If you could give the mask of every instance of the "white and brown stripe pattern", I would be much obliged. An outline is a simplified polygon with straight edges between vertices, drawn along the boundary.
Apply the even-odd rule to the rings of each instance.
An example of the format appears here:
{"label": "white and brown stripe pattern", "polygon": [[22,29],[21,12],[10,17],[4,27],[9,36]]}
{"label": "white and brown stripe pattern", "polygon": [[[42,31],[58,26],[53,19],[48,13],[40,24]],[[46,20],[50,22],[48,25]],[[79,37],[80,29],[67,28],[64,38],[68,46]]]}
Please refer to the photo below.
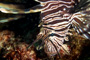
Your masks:
{"label": "white and brown stripe pattern", "polygon": [[[79,12],[75,13],[72,15],[72,18],[71,18],[71,23],[76,31],[81,35],[84,37],[88,39],[90,39],[90,15],[89,14],[90,14],[90,10],[85,9],[85,10],[79,11]],[[90,6],[89,6],[90,7]],[[87,11],[86,11],[87,10]]]}
{"label": "white and brown stripe pattern", "polygon": [[[63,43],[65,42],[63,41],[68,39],[67,36],[70,25],[73,25],[75,30],[80,34],[87,38],[88,39],[90,39],[90,22],[89,24],[90,20],[90,5],[89,3],[86,7],[85,5],[83,9],[81,6],[80,10],[81,8],[81,11],[75,12],[77,10],[73,10],[76,8],[74,7],[79,5],[77,4],[81,2],[84,0],[38,0],[38,2],[40,2],[42,7],[41,16],[43,24],[42,27],[43,31],[42,29],[41,32],[44,31],[44,35],[43,33],[41,34],[40,35],[43,35],[43,37],[41,37],[44,41],[45,42],[44,49],[45,47],[45,52],[50,56],[56,55],[60,50],[61,49],[67,53],[65,54],[69,53],[69,51],[68,47],[64,44]],[[39,35],[38,33],[38,36],[36,37],[39,37]],[[49,32],[46,32],[47,31]]]}
{"label": "white and brown stripe pattern", "polygon": [[[69,48],[67,47],[68,46],[63,44],[65,39],[67,42],[68,37],[67,39],[68,30],[70,25],[70,21],[69,21],[71,18],[71,13],[70,12],[72,11],[70,11],[73,7],[74,9],[74,3],[76,3],[72,0],[65,0],[55,1],[57,0],[53,1],[49,0],[51,1],[45,1],[43,0],[43,3],[42,1],[39,3],[43,4],[41,6],[43,7],[41,13],[42,23],[43,21],[42,29],[44,29],[40,31],[42,32],[43,31],[47,31],[45,30],[49,31],[47,32],[42,33],[42,35],[45,37],[41,37],[44,41],[45,42],[44,49],[45,47],[45,52],[50,56],[56,55],[60,50],[61,49],[63,48],[63,52],[64,50],[67,55],[69,52]],[[39,33],[37,37],[41,36],[41,34],[41,32],[39,36]]]}

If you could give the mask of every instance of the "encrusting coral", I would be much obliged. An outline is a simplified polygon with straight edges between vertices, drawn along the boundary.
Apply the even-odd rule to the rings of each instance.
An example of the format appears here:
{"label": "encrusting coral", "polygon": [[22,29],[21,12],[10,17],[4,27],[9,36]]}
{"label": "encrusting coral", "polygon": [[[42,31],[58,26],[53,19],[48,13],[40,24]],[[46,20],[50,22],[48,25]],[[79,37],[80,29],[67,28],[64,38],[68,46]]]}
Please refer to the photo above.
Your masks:
{"label": "encrusting coral", "polygon": [[[19,42],[21,40],[19,38],[15,38],[14,35],[14,33],[10,31],[6,30],[2,31],[0,33],[0,52],[1,50],[0,54],[3,54],[2,57],[7,59],[8,60],[36,60],[37,58],[36,59],[36,54],[34,50],[34,47],[32,47],[28,49],[27,48],[29,45],[25,43],[21,42],[23,43]],[[3,50],[3,51],[2,52],[2,50]]]}

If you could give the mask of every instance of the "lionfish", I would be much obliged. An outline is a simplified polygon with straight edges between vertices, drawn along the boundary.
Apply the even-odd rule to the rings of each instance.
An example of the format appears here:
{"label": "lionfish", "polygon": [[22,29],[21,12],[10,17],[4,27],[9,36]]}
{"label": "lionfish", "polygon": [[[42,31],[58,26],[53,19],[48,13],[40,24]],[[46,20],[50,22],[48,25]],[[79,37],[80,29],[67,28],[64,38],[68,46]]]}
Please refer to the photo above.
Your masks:
{"label": "lionfish", "polygon": [[[70,28],[72,26],[75,30],[78,33],[82,36],[83,36],[88,39],[90,39],[90,3],[89,5],[90,1],[88,0],[35,0],[35,1],[40,3],[40,4],[35,6],[31,8],[26,9],[22,9],[19,7],[21,7],[20,5],[8,4],[4,3],[0,3],[0,11],[4,13],[19,14],[26,14],[38,12],[41,12],[41,23],[37,26],[41,27],[40,32],[37,36],[37,37],[34,43],[39,40],[41,39],[44,43],[44,49],[47,54],[47,55],[52,56],[53,56],[59,53],[61,49],[62,50],[66,53],[64,54],[69,54],[70,52],[70,51],[67,45],[63,43],[65,42],[63,41],[68,41],[68,37]],[[1,20],[0,21],[2,23],[7,22],[13,20],[15,20],[21,17],[18,16],[16,17],[9,18]]]}

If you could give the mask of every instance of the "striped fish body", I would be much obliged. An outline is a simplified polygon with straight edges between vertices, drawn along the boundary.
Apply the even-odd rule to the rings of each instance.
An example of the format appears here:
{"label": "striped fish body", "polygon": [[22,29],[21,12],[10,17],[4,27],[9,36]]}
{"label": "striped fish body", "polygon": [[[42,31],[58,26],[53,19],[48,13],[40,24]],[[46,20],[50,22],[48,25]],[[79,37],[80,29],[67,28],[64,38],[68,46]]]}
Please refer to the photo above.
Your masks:
{"label": "striped fish body", "polygon": [[66,0],[54,1],[48,0],[50,1],[46,0],[45,1],[44,0],[40,1],[40,2],[42,6],[42,11],[41,12],[42,24],[43,22],[41,32],[39,33],[37,37],[39,37],[36,39],[40,39],[40,37],[43,41],[44,39],[45,46],[44,44],[45,53],[46,51],[47,55],[52,56],[57,54],[57,51],[58,53],[61,49],[66,52],[64,53],[67,54],[69,53],[69,49],[68,49],[67,45],[63,44],[64,42],[64,40],[68,40],[68,37],[67,36],[70,25],[70,23],[69,19],[70,19],[72,14],[71,13],[72,9],[73,10],[75,2],[74,0]]}
{"label": "striped fish body", "polygon": [[[31,46],[36,42],[41,39],[44,41],[45,45],[44,44],[45,52],[50,56],[52,56],[57,54],[58,52],[59,54],[60,49],[62,52],[62,49],[65,53],[69,53],[69,51],[68,47],[64,44],[64,40],[68,40],[67,35],[69,33],[68,31],[71,24],[77,32],[84,37],[88,39],[90,39],[90,0],[34,0],[40,3],[40,5],[37,5],[33,7],[28,9],[23,9],[22,7],[24,6],[22,5],[8,4],[0,2],[0,11],[4,13],[19,14],[25,14],[32,13],[41,12],[41,17],[42,21],[40,25],[38,26],[42,26],[41,30],[37,37],[37,38],[33,44]],[[8,18],[7,18],[0,20],[0,23],[4,23],[9,21],[16,20],[22,17],[20,16],[14,16],[16,17]]]}

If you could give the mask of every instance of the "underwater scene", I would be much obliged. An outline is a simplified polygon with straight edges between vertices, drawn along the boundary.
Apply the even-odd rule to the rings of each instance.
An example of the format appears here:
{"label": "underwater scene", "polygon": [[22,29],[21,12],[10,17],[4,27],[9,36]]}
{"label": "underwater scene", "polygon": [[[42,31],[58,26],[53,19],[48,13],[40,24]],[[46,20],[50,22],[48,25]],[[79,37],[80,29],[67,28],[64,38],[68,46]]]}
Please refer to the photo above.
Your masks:
{"label": "underwater scene", "polygon": [[0,0],[0,60],[90,60],[90,0]]}

